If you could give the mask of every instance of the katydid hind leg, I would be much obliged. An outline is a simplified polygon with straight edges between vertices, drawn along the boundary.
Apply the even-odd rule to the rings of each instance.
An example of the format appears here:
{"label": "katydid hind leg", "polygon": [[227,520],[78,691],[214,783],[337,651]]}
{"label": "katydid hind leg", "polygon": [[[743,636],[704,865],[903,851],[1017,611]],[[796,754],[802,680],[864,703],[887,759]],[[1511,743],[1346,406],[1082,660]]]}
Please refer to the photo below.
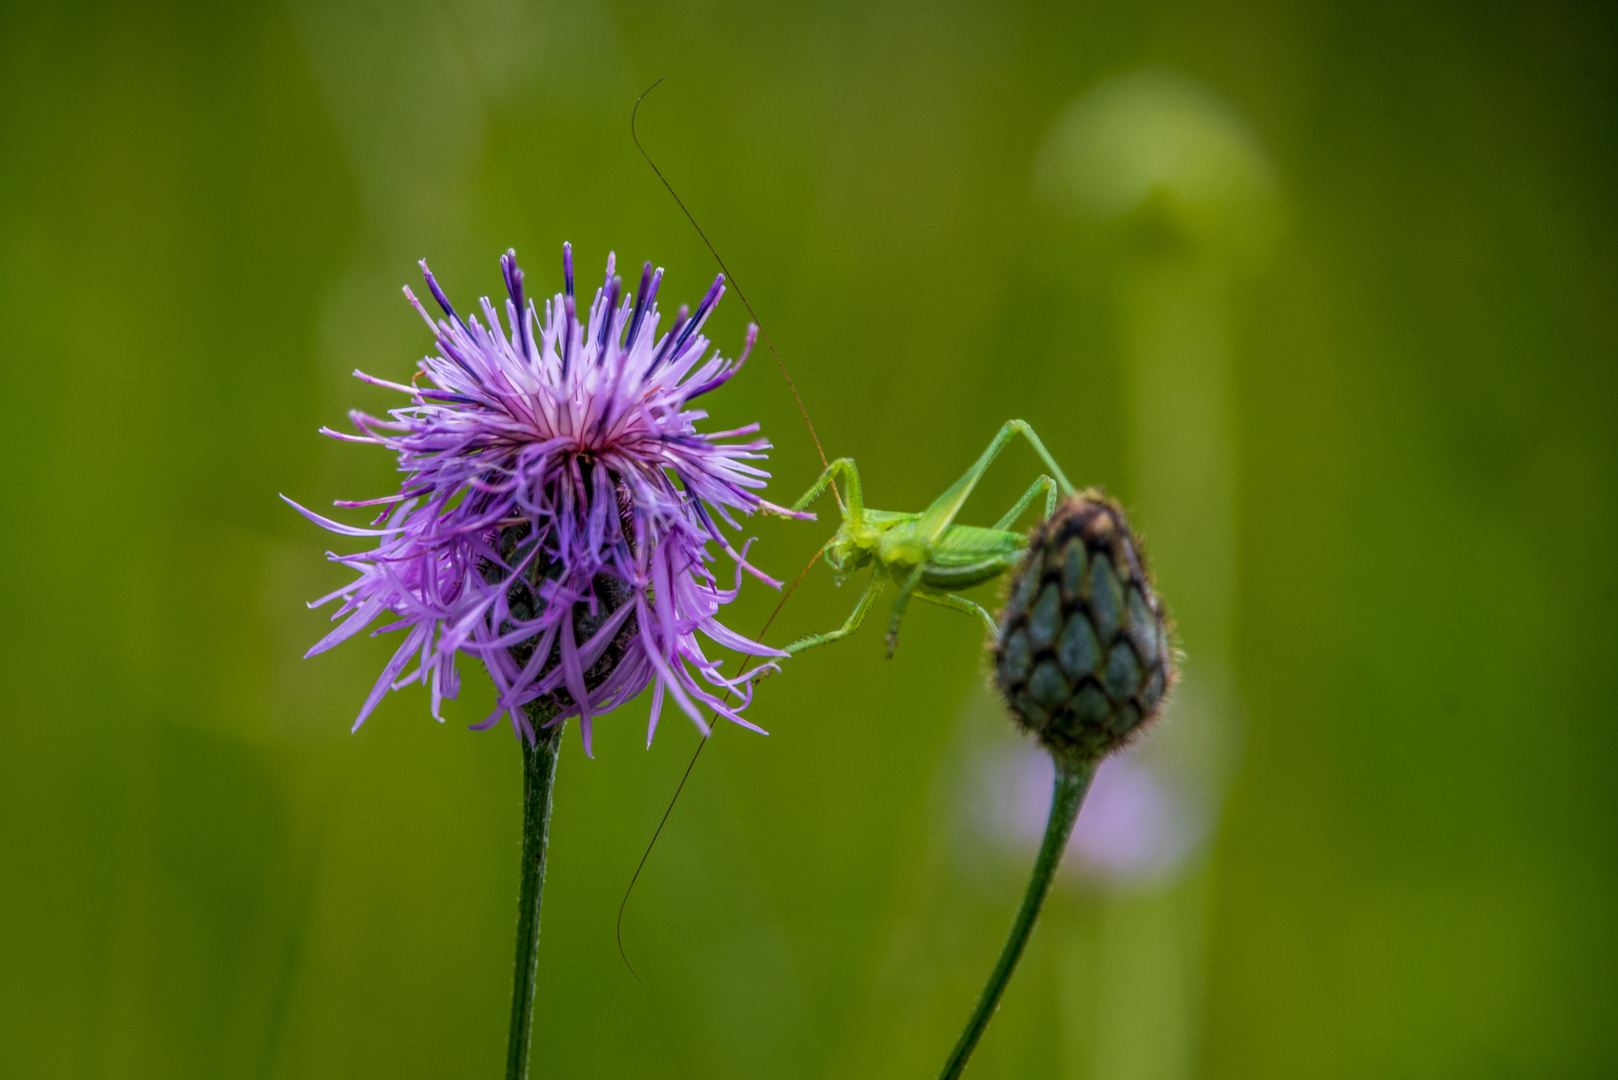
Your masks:
{"label": "katydid hind leg", "polygon": [[953,593],[931,593],[918,590],[915,594],[916,599],[967,615],[981,618],[991,636],[999,631],[993,615],[979,604]]}
{"label": "katydid hind leg", "polygon": [[[1024,436],[1050,471],[1056,482],[1058,488],[1063,496],[1071,496],[1077,492],[1063,471],[1030,425],[1020,420],[1011,420],[1005,427],[1013,429]],[[1054,512],[1054,497],[1047,514]]]}
{"label": "katydid hind leg", "polygon": [[1012,420],[1005,423],[976,462],[920,515],[916,527],[917,537],[929,544],[934,542],[953,521],[985,472],[1015,435],[1021,434],[1027,439],[1049,470],[1062,495],[1074,494],[1073,486],[1032,428],[1024,421]]}

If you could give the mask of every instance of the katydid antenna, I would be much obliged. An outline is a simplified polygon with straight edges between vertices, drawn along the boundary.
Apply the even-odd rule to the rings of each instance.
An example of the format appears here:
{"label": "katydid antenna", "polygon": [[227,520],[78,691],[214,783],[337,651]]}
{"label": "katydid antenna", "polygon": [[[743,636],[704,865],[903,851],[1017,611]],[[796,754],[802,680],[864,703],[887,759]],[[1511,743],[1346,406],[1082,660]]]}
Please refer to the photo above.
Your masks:
{"label": "katydid antenna", "polygon": [[[640,103],[664,80],[660,77],[637,98],[631,114],[631,136],[637,148],[711,253],[759,329],[781,375],[790,391],[813,443],[823,468],[828,467],[828,459],[800,394],[771,338],[736,279],[702,228],[639,139],[635,128]],[[637,982],[644,984],[628,960],[622,941],[622,920],[632,891],[697,761],[715,729],[711,724],[709,733],[703,736],[692,756],[669,803],[636,867],[618,910],[615,931],[619,955]],[[756,637],[761,640],[783,607],[823,552],[819,549],[784,592]],[[841,495],[834,483],[832,489],[840,509],[844,506]]]}
{"label": "katydid antenna", "polygon": [[779,371],[788,387],[814,444],[823,468],[827,467],[829,463],[820,440],[802,399],[771,338],[743,291],[738,281],[674,188],[639,140],[636,128],[636,119],[641,102],[665,80],[659,78],[638,97],[632,110],[631,121],[631,135],[635,145],[698,234],[734,288],[763,337]]}

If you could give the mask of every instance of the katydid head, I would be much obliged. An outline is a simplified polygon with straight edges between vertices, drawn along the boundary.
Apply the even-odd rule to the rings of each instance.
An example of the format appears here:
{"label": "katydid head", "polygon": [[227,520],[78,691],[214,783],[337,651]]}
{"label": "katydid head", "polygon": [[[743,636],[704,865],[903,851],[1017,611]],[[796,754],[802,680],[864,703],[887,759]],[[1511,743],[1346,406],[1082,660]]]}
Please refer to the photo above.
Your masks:
{"label": "katydid head", "polygon": [[874,549],[860,544],[848,534],[847,521],[827,544],[824,549],[825,559],[835,572],[835,582],[840,585],[856,572],[871,564],[874,557]]}
{"label": "katydid head", "polygon": [[855,573],[866,568],[879,559],[883,537],[897,521],[909,515],[887,515],[873,510],[858,514],[846,514],[837,532],[824,548],[826,561],[836,572],[836,581],[840,585]]}

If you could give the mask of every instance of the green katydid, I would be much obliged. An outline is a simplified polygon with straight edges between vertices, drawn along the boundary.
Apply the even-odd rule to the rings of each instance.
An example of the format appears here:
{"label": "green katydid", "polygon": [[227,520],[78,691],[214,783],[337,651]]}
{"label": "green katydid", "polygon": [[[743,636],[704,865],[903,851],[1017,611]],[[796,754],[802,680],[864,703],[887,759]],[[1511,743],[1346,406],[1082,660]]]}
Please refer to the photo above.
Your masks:
{"label": "green katydid", "polygon": [[[1030,426],[1021,420],[1008,421],[969,470],[919,514],[866,509],[858,470],[851,457],[828,461],[807,410],[768,333],[760,324],[762,338],[794,399],[824,469],[815,483],[792,508],[799,513],[830,489],[842,513],[841,527],[820,551],[842,580],[869,565],[873,575],[849,619],[838,629],[796,640],[784,648],[789,655],[848,636],[858,628],[890,578],[899,583],[886,640],[890,657],[896,644],[898,626],[912,597],[978,617],[992,635],[997,627],[991,613],[955,591],[991,581],[1018,565],[1026,549],[1027,535],[1009,529],[1042,492],[1045,497],[1042,519],[1051,517],[1059,495],[1074,495],[1074,487]],[[957,525],[954,520],[988,468],[1017,433],[1026,437],[1051,473],[1039,477],[993,528]],[[661,78],[639,96],[631,113],[631,139],[714,257],[755,323],[760,323],[740,285],[698,223],[640,141],[634,125],[641,101],[662,82]],[[631,878],[619,908],[616,929],[620,956],[638,982],[622,946],[622,920],[629,896],[710,735],[702,737]],[[794,581],[765,623],[760,639],[797,585]],[[836,485],[841,479],[847,496]]]}
{"label": "green katydid", "polygon": [[[836,534],[818,550],[842,581],[869,566],[872,578],[841,628],[796,639],[783,649],[789,656],[855,633],[890,580],[898,584],[885,641],[892,657],[900,624],[912,597],[980,618],[996,643],[996,683],[1023,728],[1035,732],[1055,765],[1055,785],[1044,839],[1013,927],[972,1014],[939,1079],[958,1080],[997,1007],[1033,929],[1097,765],[1160,712],[1165,691],[1174,680],[1167,616],[1154,593],[1138,545],[1118,506],[1095,491],[1078,494],[1032,428],[1022,420],[1008,420],[971,467],[919,514],[866,509],[858,468],[850,457],[828,461],[795,387],[766,332],[763,339],[792,391],[824,469],[792,510],[800,513],[830,489],[843,517]],[[986,528],[955,524],[956,518],[991,464],[1018,433],[1025,437],[1048,468],[994,525]],[[986,583],[1012,571],[1017,573],[1003,637],[993,615],[957,591]],[[631,137],[733,283],[734,277],[634,133],[635,114],[652,84],[631,113]],[[630,882],[631,891],[709,735],[704,735]],[[1009,529],[1043,492],[1043,518],[1031,537]],[[619,949],[626,965],[621,932],[627,889],[618,914]],[[793,590],[788,589],[765,624],[765,632]],[[1127,587],[1127,627],[1118,623]],[[738,284],[737,295],[754,314]],[[1058,512],[1057,493],[1068,499]]]}
{"label": "green katydid", "polygon": [[[1026,535],[1007,530],[1043,490],[1046,497],[1042,521],[1054,511],[1058,490],[1064,497],[1074,494],[1073,486],[1030,426],[1022,420],[1008,420],[974,465],[924,511],[912,514],[865,509],[859,475],[852,457],[828,461],[807,410],[770,337],[726,263],[639,139],[634,126],[640,104],[663,81],[660,77],[637,98],[630,120],[632,140],[713,256],[762,333],[763,339],[794,399],[824,468],[818,480],[791,509],[799,513],[830,488],[844,517],[838,531],[820,551],[842,580],[868,565],[874,565],[872,579],[848,620],[839,629],[803,638],[784,647],[789,655],[843,638],[858,628],[890,577],[899,585],[886,638],[890,658],[895,648],[898,627],[912,597],[967,614],[979,615],[991,634],[996,630],[995,620],[984,608],[954,592],[992,580],[1018,564],[1026,546]],[[987,469],[1016,433],[1026,437],[1051,472],[1038,478],[1013,508],[991,528],[955,525],[955,518]],[[791,593],[789,589],[764,626],[766,630]],[[840,476],[847,490],[847,501],[835,486]]]}
{"label": "green katydid", "polygon": [[[871,565],[871,579],[845,624],[834,630],[801,638],[784,647],[788,655],[842,639],[858,629],[890,579],[898,585],[885,641],[889,658],[895,650],[899,625],[912,598],[981,618],[991,634],[997,627],[993,616],[983,607],[956,592],[997,578],[1020,562],[1027,545],[1026,534],[1008,529],[1043,492],[1045,497],[1042,520],[1053,513],[1058,495],[1071,496],[1075,490],[1033,429],[1024,420],[1007,421],[975,463],[925,509],[916,514],[867,509],[855,460],[843,457],[827,465],[815,483],[791,509],[801,512],[841,479],[842,525],[820,551],[842,581]],[[989,528],[955,524],[955,519],[981,478],[1009,442],[1018,434],[1026,437],[1051,473],[1039,477],[1001,519]]]}

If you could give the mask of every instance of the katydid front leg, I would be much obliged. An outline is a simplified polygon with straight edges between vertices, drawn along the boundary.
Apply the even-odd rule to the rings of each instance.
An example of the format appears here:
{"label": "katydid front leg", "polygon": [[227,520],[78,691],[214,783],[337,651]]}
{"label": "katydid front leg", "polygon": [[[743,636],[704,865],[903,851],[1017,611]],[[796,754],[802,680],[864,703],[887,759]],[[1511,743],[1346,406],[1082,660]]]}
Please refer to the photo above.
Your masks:
{"label": "katydid front leg", "polygon": [[793,512],[802,512],[830,486],[836,496],[834,481],[837,476],[842,475],[848,491],[848,505],[843,507],[845,519],[859,522],[863,515],[863,502],[859,474],[853,459],[844,457],[833,461],[825,468],[812,486],[792,507]]}
{"label": "katydid front leg", "polygon": [[784,647],[786,653],[793,655],[807,649],[839,640],[857,630],[874,604],[887,580],[887,573],[879,564],[873,570],[871,579],[853,611],[843,625],[835,630],[802,638]]}

